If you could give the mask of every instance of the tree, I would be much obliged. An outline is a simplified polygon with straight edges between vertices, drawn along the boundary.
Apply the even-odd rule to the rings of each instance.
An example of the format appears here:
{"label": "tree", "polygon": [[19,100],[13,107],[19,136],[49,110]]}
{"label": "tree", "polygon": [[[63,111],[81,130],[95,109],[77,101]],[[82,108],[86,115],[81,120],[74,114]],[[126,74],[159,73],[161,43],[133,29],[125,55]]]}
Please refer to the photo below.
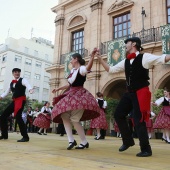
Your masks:
{"label": "tree", "polygon": [[34,101],[32,104],[32,108],[34,109],[38,107],[40,110],[42,108],[44,104],[41,102],[41,103],[37,101]]}
{"label": "tree", "polygon": [[105,99],[107,102],[106,114],[106,118],[110,123],[110,120],[113,120],[113,115],[117,106],[119,102],[119,100],[111,98],[107,98]]}
{"label": "tree", "polygon": [[[164,95],[163,92],[165,91],[162,89],[157,89],[154,94],[154,101],[158,99]],[[155,114],[158,114],[160,111],[162,107],[161,105],[159,106],[152,106],[152,109]]]}
{"label": "tree", "polygon": [[12,101],[12,94],[9,94],[8,96],[1,100],[0,101],[0,116],[2,114],[7,107]]}

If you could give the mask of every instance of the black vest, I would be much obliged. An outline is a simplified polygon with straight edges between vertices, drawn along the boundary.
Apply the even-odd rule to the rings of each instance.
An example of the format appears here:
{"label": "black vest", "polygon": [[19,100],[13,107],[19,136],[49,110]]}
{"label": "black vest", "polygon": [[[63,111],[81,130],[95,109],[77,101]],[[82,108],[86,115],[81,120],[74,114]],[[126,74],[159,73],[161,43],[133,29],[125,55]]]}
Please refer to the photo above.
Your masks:
{"label": "black vest", "polygon": [[170,106],[169,100],[168,102],[164,97],[164,100],[162,104],[164,106]]}
{"label": "black vest", "polygon": [[100,108],[103,108],[104,100],[97,99],[98,103]]}
{"label": "black vest", "polygon": [[11,81],[10,86],[11,90],[13,94],[12,98],[17,98],[23,96],[27,96],[25,95],[26,87],[22,85],[22,78],[20,78],[16,84],[14,89],[13,87],[13,83]]}
{"label": "black vest", "polygon": [[149,86],[149,84],[150,84],[148,80],[149,80],[149,69],[145,69],[142,65],[143,54],[139,54],[134,60],[132,64],[131,64],[129,59],[126,59],[125,62],[125,69],[126,83],[128,91],[135,91],[147,86]]}
{"label": "black vest", "polygon": [[75,80],[71,85],[72,87],[83,86],[85,81],[86,81],[86,76],[82,76],[79,72],[79,69]]}

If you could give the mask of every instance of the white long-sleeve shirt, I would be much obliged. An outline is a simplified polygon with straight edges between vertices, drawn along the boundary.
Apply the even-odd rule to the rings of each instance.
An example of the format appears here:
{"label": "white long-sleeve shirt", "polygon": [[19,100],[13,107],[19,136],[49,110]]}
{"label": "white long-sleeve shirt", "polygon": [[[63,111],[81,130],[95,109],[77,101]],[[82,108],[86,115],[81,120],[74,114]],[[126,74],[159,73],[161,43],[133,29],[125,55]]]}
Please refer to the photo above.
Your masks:
{"label": "white long-sleeve shirt", "polygon": [[[28,81],[26,80],[28,79],[23,78],[21,84],[22,82],[22,85],[26,87],[28,90],[28,91],[32,89],[32,88]],[[6,97],[11,91],[10,84],[6,91],[2,94],[1,95],[2,98]],[[17,80],[18,81],[20,78],[17,79]]]}
{"label": "white long-sleeve shirt", "polygon": [[155,101],[156,106],[157,105],[158,106],[162,104],[164,100],[164,98],[168,101],[169,101],[169,98],[165,97],[162,97],[158,99]]}
{"label": "white long-sleeve shirt", "polygon": [[[165,64],[165,60],[166,54],[160,55],[162,56],[158,56],[148,53],[144,53],[143,55],[142,64],[145,69],[149,69],[153,67],[155,65],[161,64]],[[114,66],[110,66],[109,71],[109,73],[116,73],[125,71],[125,59],[123,60]],[[134,60],[135,59],[131,59],[130,62],[132,64]],[[139,53],[139,52],[138,50],[136,53],[136,57]]]}

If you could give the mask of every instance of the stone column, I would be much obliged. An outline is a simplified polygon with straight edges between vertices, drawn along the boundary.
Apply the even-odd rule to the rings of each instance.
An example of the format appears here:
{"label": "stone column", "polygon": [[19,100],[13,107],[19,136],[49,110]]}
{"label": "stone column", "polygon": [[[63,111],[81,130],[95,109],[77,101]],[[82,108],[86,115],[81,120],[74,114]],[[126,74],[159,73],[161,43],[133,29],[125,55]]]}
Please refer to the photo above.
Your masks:
{"label": "stone column", "polygon": [[[90,5],[92,13],[91,14],[91,44],[91,48],[90,50],[92,51],[94,47],[100,47],[101,39],[101,24],[102,12],[102,8],[103,0],[92,0]],[[100,88],[99,90],[100,74],[100,66],[98,62],[98,61],[95,60],[93,65],[93,69],[95,74],[92,75],[91,79],[93,79],[95,88],[94,89],[96,90],[91,93],[95,94],[97,94],[95,93],[101,90]]]}

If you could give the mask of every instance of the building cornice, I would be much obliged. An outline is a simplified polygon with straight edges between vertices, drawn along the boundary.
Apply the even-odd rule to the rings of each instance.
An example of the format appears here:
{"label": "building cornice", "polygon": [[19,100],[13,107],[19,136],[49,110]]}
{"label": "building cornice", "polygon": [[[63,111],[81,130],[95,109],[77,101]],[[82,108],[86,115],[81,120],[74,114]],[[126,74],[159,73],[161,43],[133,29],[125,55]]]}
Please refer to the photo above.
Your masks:
{"label": "building cornice", "polygon": [[94,10],[101,9],[102,8],[103,0],[92,0],[91,4],[90,5],[92,13]]}
{"label": "building cornice", "polygon": [[68,0],[66,1],[65,1],[52,8],[51,7],[52,12],[56,13],[60,10],[69,5],[75,2],[77,2],[77,0]]}

